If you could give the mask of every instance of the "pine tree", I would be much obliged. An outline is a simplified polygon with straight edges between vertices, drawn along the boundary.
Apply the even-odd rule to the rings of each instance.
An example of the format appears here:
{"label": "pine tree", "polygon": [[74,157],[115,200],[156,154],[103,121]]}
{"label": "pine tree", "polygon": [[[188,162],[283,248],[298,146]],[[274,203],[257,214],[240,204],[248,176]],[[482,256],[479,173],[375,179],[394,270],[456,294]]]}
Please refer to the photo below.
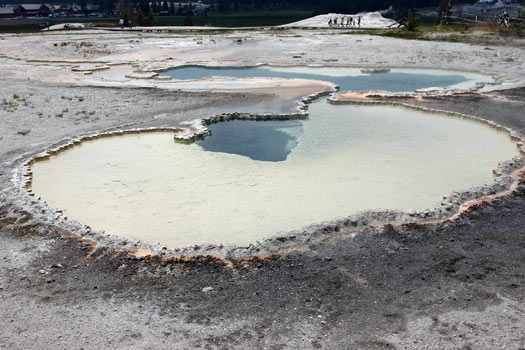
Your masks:
{"label": "pine tree", "polygon": [[150,6],[150,9],[147,17],[146,18],[146,25],[150,26],[152,25],[155,18],[155,15],[153,10]]}
{"label": "pine tree", "polygon": [[145,22],[145,18],[144,13],[140,7],[137,13],[137,25],[142,26],[143,26]]}
{"label": "pine tree", "polygon": [[152,7],[151,5],[150,10],[152,10],[154,14],[158,13],[159,11],[159,7],[157,1],[153,1],[152,3]]}
{"label": "pine tree", "polygon": [[183,26],[193,26],[193,21],[192,12],[190,11],[188,11],[185,16],[183,22]]}
{"label": "pine tree", "polygon": [[407,31],[414,32],[415,32],[418,26],[417,16],[417,12],[416,8],[413,8],[408,17],[406,27],[405,27]]}
{"label": "pine tree", "polygon": [[140,9],[142,9],[143,13],[145,13],[149,11],[149,5],[148,1],[144,0],[140,0],[139,5]]}
{"label": "pine tree", "polygon": [[124,24],[127,25],[129,19],[131,18],[130,13],[130,9],[126,7],[125,6],[121,12],[121,17],[124,21]]}
{"label": "pine tree", "polygon": [[447,25],[449,23],[449,19],[451,14],[451,0],[442,0],[439,5],[437,10],[438,14],[438,17],[436,23],[437,24]]}

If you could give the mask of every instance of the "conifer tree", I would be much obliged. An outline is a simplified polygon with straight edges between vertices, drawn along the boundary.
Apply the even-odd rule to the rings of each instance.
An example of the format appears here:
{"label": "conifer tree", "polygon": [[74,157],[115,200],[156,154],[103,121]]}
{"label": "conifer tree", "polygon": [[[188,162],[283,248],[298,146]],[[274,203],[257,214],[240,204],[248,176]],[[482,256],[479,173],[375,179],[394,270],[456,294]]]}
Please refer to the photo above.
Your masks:
{"label": "conifer tree", "polygon": [[193,26],[193,19],[192,12],[190,11],[188,11],[185,16],[183,22],[183,26]]}
{"label": "conifer tree", "polygon": [[416,8],[413,8],[408,17],[406,27],[405,27],[407,31],[415,32],[418,26],[417,16],[417,12]]}
{"label": "conifer tree", "polygon": [[144,13],[140,7],[137,13],[137,25],[142,26],[143,26],[145,22],[145,18]]}
{"label": "conifer tree", "polygon": [[150,9],[147,17],[146,18],[146,25],[150,26],[152,25],[155,18],[155,15],[153,10],[150,6]]}
{"label": "conifer tree", "polygon": [[438,18],[437,19],[436,24],[440,24],[445,25],[449,24],[449,19],[451,14],[451,10],[452,4],[451,0],[442,0],[439,5],[437,10],[438,14]]}

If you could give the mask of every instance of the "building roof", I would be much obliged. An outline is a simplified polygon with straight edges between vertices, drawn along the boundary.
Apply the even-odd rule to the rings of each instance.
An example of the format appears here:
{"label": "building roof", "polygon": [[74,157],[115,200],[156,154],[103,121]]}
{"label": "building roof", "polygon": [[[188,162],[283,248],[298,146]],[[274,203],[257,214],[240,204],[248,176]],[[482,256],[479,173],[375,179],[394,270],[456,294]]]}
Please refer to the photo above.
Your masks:
{"label": "building roof", "polygon": [[79,5],[71,5],[70,8],[70,10],[75,11],[82,11],[82,7]]}
{"label": "building roof", "polygon": [[13,14],[15,9],[19,6],[17,5],[0,5],[0,14]]}
{"label": "building roof", "polygon": [[47,5],[43,4],[20,4],[19,6],[23,8],[24,10],[29,11],[36,11],[40,10],[43,6],[47,7],[48,9],[51,8]]}
{"label": "building roof", "polygon": [[100,10],[100,5],[88,4],[86,6],[86,10],[91,11],[96,11]]}

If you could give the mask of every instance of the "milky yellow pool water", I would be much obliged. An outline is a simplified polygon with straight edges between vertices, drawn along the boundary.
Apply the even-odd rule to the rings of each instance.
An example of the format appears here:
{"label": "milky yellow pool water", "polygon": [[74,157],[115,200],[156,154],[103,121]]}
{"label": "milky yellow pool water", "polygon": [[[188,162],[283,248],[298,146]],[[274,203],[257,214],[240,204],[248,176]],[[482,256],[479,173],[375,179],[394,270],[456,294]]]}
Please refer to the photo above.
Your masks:
{"label": "milky yellow pool water", "polygon": [[210,243],[245,245],[284,231],[299,229],[307,225],[350,215],[365,209],[408,209],[419,210],[439,205],[442,195],[492,181],[492,170],[501,162],[518,154],[516,146],[506,134],[480,123],[439,114],[431,114],[399,107],[334,105],[319,101],[309,106],[310,119],[291,132],[296,138],[296,145],[284,162],[256,161],[241,155],[205,151],[197,144],[183,145],[174,142],[172,133],[160,132],[108,137],[82,143],[32,165],[32,190],[52,207],[62,209],[65,215],[97,229],[135,240],[158,242],[171,247]]}

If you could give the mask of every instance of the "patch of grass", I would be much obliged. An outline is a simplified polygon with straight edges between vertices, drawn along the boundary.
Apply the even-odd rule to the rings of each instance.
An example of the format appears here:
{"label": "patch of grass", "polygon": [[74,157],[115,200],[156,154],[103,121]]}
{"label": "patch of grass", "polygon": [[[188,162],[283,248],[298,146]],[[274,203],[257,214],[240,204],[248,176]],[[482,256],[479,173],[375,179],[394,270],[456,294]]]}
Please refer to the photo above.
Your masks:
{"label": "patch of grass", "polygon": [[78,117],[76,119],[77,121],[80,120],[84,120],[89,118],[89,117],[86,111],[79,111],[74,114]]}
{"label": "patch of grass", "polygon": [[15,100],[19,98],[20,97],[16,94],[13,94],[13,99],[15,99]]}
{"label": "patch of grass", "polygon": [[19,105],[19,103],[15,100],[11,101],[4,99],[3,98],[1,105],[0,103],[0,108],[5,111],[9,112],[13,112],[16,111]]}
{"label": "patch of grass", "polygon": [[471,28],[476,31],[491,32],[495,33],[500,31],[503,27],[501,25],[494,23],[488,23],[486,24],[481,24],[473,25]]}
{"label": "patch of grass", "polygon": [[20,135],[25,136],[30,133],[31,130],[20,130],[22,131],[17,131],[17,134]]}
{"label": "patch of grass", "polygon": [[93,43],[89,42],[82,42],[76,45],[78,47],[92,47],[93,45]]}
{"label": "patch of grass", "polygon": [[[75,113],[76,118],[75,119],[76,126],[77,125],[79,124],[77,123],[83,120],[89,120],[91,116],[95,115],[95,111],[92,111],[88,112],[84,110],[75,112]],[[97,117],[93,120],[99,120],[99,117]]]}
{"label": "patch of grass", "polygon": [[[511,38],[520,38],[522,31],[514,29],[507,29],[499,25],[493,24],[480,25],[466,24],[457,24],[455,25],[431,25],[419,26],[416,32],[411,33],[400,28],[368,30],[362,33],[387,37],[411,40],[422,40],[429,41],[463,43],[481,45],[507,45],[506,42],[501,40],[500,37]],[[525,46],[524,43],[514,42],[514,45],[521,46]],[[478,32],[482,32],[481,36]],[[352,35],[352,32],[347,33]],[[473,34],[475,32],[478,34]]]}
{"label": "patch of grass", "polygon": [[440,25],[436,25],[424,26],[420,27],[420,30],[425,32],[434,33],[455,33],[453,32],[465,33],[469,31],[473,26],[470,24],[465,24],[460,24]]}
{"label": "patch of grass", "polygon": [[61,114],[56,114],[55,117],[59,118],[63,118],[64,114],[63,116],[63,113],[59,113]]}
{"label": "patch of grass", "polygon": [[421,34],[420,33],[416,31],[412,32],[401,30],[397,30],[395,31],[390,31],[384,32],[378,35],[386,37],[395,38],[405,39],[412,40],[416,40],[421,38]]}

